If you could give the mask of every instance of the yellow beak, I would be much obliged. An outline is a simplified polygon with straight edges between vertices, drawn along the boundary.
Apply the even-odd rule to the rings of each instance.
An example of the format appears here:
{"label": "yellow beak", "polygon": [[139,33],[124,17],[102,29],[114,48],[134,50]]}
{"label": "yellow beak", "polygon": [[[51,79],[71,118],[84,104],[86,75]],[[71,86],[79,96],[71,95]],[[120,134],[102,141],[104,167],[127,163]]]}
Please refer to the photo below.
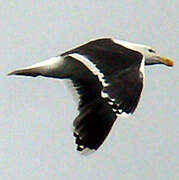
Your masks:
{"label": "yellow beak", "polygon": [[160,62],[168,66],[173,66],[174,65],[174,61],[168,58],[159,56],[160,57],[158,57]]}

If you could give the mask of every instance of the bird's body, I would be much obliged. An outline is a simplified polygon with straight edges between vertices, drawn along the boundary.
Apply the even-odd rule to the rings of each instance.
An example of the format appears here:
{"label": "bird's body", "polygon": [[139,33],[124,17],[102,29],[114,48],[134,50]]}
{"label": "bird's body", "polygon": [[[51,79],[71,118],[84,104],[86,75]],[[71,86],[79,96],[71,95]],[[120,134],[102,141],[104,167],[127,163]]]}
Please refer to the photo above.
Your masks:
{"label": "bird's body", "polygon": [[143,88],[144,74],[144,65],[160,64],[164,64],[168,66],[173,66],[173,62],[167,58],[161,57],[150,47],[143,45],[131,43],[125,41],[113,40],[109,38],[103,38],[91,41],[83,45],[63,53],[59,56],[54,57],[46,61],[38,63],[29,67],[14,71],[9,75],[22,75],[35,77],[39,75],[47,77],[65,79],[71,79],[80,97],[79,107],[78,105],[79,114],[74,121],[74,135],[76,138],[77,150],[81,151],[87,148],[96,150],[104,141],[117,117],[124,113],[128,114],[133,113],[137,106]]}

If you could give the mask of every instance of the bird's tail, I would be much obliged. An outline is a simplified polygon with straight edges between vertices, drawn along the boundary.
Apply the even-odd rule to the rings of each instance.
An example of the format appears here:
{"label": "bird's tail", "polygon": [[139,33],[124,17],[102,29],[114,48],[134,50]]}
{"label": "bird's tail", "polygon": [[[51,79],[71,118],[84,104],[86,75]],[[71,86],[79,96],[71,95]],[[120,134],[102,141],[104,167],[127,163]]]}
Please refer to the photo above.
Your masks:
{"label": "bird's tail", "polygon": [[62,70],[64,68],[63,64],[64,60],[61,56],[56,56],[58,57],[53,57],[41,62],[35,64],[28,67],[23,68],[18,70],[16,70],[8,74],[9,75],[17,75],[30,76],[35,77],[39,75],[45,76],[48,77],[60,78],[63,77]]}

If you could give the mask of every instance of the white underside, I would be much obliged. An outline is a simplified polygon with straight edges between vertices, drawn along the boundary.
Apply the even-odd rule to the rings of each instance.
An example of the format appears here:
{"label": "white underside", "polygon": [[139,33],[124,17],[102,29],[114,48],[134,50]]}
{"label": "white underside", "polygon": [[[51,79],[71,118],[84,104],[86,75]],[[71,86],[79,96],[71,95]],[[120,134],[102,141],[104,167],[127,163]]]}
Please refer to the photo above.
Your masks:
{"label": "white underside", "polygon": [[145,72],[144,68],[145,62],[145,57],[143,57],[140,68],[139,69],[142,74],[143,74],[143,78],[145,78]]}

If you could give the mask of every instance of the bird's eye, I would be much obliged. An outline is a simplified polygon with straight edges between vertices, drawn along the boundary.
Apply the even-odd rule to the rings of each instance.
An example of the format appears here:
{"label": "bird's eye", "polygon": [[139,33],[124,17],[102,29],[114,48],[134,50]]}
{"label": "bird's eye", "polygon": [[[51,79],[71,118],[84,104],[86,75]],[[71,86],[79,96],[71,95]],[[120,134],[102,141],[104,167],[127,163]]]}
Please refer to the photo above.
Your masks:
{"label": "bird's eye", "polygon": [[157,53],[152,49],[148,49],[149,52],[152,53]]}

